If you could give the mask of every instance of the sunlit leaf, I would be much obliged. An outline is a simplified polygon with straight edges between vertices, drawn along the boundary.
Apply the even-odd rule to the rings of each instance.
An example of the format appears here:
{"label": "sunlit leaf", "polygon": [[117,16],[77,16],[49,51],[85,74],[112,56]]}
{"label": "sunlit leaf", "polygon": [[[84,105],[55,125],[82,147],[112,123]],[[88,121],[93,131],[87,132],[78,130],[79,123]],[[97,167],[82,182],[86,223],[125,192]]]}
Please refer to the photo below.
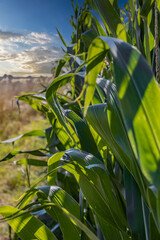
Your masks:
{"label": "sunlit leaf", "polygon": [[27,165],[38,166],[42,166],[40,167],[44,166],[47,166],[47,162],[42,160],[26,158],[22,158],[24,159],[21,159],[17,161],[16,162],[17,165]]}
{"label": "sunlit leaf", "polygon": [[45,137],[45,132],[42,130],[33,130],[24,134],[21,134],[20,136],[10,139],[2,141],[0,143],[12,143],[20,139],[21,138],[31,136]]}
{"label": "sunlit leaf", "polygon": [[143,5],[140,13],[142,17],[147,17],[147,16],[149,13],[155,1],[156,0],[145,0],[144,4]]}
{"label": "sunlit leaf", "polygon": [[[109,45],[113,57],[114,67],[114,75],[121,107],[125,125],[132,148],[135,156],[141,167],[142,171],[151,183],[153,183],[158,187],[160,187],[159,182],[159,169],[158,165],[159,163],[160,141],[160,137],[158,133],[160,132],[160,125],[157,114],[159,113],[159,105],[157,104],[160,100],[160,90],[155,81],[153,74],[148,65],[146,61],[143,57],[133,46],[118,39],[116,39],[101,37],[103,43],[100,45],[102,48],[100,52],[105,52]],[[92,44],[96,44],[100,41],[100,37],[99,39],[94,40]],[[94,79],[92,88],[93,90],[95,86]],[[92,72],[95,71],[93,67]],[[87,109],[88,104],[86,104]]]}
{"label": "sunlit leaf", "polygon": [[125,29],[125,28],[121,22],[121,20],[119,16],[109,0],[93,0],[99,11],[102,16],[106,22],[114,37],[117,37],[125,41],[131,42],[128,35]]}
{"label": "sunlit leaf", "polygon": [[[0,207],[0,214],[5,218],[9,217],[13,215],[14,216],[12,219],[8,219],[7,221],[22,240],[37,239],[42,240],[46,240],[51,239],[55,240],[57,239],[51,231],[39,220],[29,213],[22,214],[25,212],[21,211],[18,211],[20,210],[10,206],[2,206],[4,207]],[[17,214],[21,214],[20,216],[16,217],[14,215]]]}
{"label": "sunlit leaf", "polygon": [[34,150],[28,151],[30,150],[26,151],[21,150],[17,151],[19,150],[12,151],[8,154],[2,159],[1,158],[0,162],[6,161],[11,159],[15,156],[19,154],[25,154],[23,153],[30,154],[35,156],[39,156],[44,157],[48,156],[47,153],[42,152],[42,150],[46,150],[44,149],[37,149],[39,150]]}

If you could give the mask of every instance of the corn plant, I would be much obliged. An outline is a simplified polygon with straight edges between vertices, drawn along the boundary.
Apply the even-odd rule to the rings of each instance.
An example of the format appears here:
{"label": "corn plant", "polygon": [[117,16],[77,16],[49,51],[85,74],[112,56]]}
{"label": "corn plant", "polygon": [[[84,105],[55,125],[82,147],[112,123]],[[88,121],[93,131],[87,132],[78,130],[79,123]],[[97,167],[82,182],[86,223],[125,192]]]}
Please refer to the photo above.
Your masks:
{"label": "corn plant", "polygon": [[[149,240],[160,239],[160,170],[159,166],[160,162],[160,130],[159,115],[160,90],[155,78],[159,64],[156,57],[159,46],[155,44],[154,40],[157,35],[159,44],[159,36],[154,29],[154,17],[159,16],[160,6],[158,1],[155,9],[155,1],[129,1],[129,6],[125,5],[125,10],[119,9],[117,1],[101,0],[88,0],[82,8],[73,5],[75,16],[70,19],[75,32],[72,36],[72,45],[67,46],[60,33],[60,37],[66,48],[66,54],[59,62],[53,82],[40,93],[20,96],[19,100],[24,101],[45,114],[51,126],[45,132],[41,130],[36,130],[4,142],[13,142],[21,137],[34,136],[45,136],[48,142],[47,146],[34,151],[13,151],[0,161],[9,160],[17,154],[26,153],[33,155],[44,157],[45,160],[30,159],[24,160],[19,160],[19,164],[46,166],[48,170],[47,174],[38,180],[36,184],[28,189],[21,198],[16,208],[8,206],[0,207],[0,213],[3,217],[0,221],[7,221],[15,232],[15,238],[27,239],[96,239],[122,239]],[[64,95],[60,92],[60,88],[70,83],[70,90]],[[100,23],[91,12],[91,7],[98,12],[101,18]],[[69,71],[61,75],[62,67],[69,63]],[[39,187],[40,183],[47,178],[48,185]]]}

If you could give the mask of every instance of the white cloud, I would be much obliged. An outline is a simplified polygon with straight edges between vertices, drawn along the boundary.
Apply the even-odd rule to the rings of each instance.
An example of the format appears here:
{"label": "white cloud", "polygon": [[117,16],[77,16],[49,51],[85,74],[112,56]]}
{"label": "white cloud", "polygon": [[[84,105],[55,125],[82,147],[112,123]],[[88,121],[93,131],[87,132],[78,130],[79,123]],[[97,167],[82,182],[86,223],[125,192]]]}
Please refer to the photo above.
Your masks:
{"label": "white cloud", "polygon": [[0,41],[3,42],[5,40],[7,40],[9,44],[9,42],[19,43],[23,43],[29,45],[35,44],[39,44],[41,45],[56,42],[57,44],[58,38],[58,34],[50,35],[46,33],[31,32],[27,34],[21,34],[12,32],[8,32],[2,31],[0,29]]}
{"label": "white cloud", "polygon": [[14,36],[10,38],[10,42],[11,41],[19,43],[28,44],[26,45],[38,44],[42,45],[54,42],[57,40],[57,36],[51,36],[45,33],[42,33],[32,32],[26,35],[18,36],[14,37],[16,36]]}
{"label": "white cloud", "polygon": [[62,56],[62,51],[58,48],[54,46],[58,44],[58,38],[57,34],[53,35],[48,35],[50,34],[44,33],[33,32],[23,35],[18,33],[6,32],[0,31],[0,63],[2,67],[0,70],[0,75],[6,74],[14,74],[18,73],[27,74],[46,74],[51,72],[52,64],[53,66],[54,61]]}
{"label": "white cloud", "polygon": [[9,32],[1,31],[0,29],[0,40],[5,40],[13,38],[16,38],[22,36],[22,35],[18,33]]}
{"label": "white cloud", "polygon": [[59,57],[63,55],[62,54],[60,50],[52,46],[43,46],[39,47],[34,47],[28,50],[23,51],[20,55],[19,53],[18,59],[21,59],[23,69],[29,69],[34,73],[41,73],[45,74],[49,72],[50,74],[53,63],[56,59],[61,58]]}

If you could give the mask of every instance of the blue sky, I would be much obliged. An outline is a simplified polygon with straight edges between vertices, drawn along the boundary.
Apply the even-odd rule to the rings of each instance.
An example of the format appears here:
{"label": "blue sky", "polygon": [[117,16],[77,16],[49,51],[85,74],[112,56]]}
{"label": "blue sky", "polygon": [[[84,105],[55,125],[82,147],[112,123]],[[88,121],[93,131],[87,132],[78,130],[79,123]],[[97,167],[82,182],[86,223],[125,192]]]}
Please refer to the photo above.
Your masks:
{"label": "blue sky", "polygon": [[[70,0],[0,0],[0,76],[4,74],[23,75],[46,75],[49,73],[55,59],[59,58],[62,54],[60,48],[62,45],[57,35],[56,28],[57,27],[63,36],[67,43],[69,43],[72,30],[69,20],[70,16],[73,12],[71,2]],[[120,0],[120,5],[125,0]],[[82,0],[77,1],[82,4]]]}
{"label": "blue sky", "polygon": [[[71,27],[68,19],[73,12],[71,2],[70,0],[0,0],[0,26],[1,30],[8,31],[13,30],[11,31],[23,33],[28,31],[33,32],[40,32],[38,33],[45,32],[51,34],[55,33],[56,27],[63,32],[63,36],[69,41],[69,32],[71,33],[72,28]],[[79,0],[80,4],[83,1]]]}

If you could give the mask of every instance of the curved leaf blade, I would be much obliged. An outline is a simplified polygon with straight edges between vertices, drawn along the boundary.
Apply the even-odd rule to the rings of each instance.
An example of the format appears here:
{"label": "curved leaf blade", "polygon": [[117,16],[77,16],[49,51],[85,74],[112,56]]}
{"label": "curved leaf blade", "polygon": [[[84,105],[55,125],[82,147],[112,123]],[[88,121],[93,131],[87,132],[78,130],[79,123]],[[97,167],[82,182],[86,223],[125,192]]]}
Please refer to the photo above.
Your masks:
{"label": "curved leaf blade", "polygon": [[26,133],[14,138],[2,141],[0,143],[11,143],[15,142],[15,141],[20,139],[21,138],[31,136],[45,137],[46,136],[44,131],[42,130],[33,130],[31,131]]}
{"label": "curved leaf blade", "polygon": [[21,150],[17,151],[19,150],[12,151],[3,158],[0,160],[0,162],[6,161],[11,159],[15,156],[19,154],[25,154],[23,153],[30,154],[35,156],[39,156],[44,157],[48,156],[47,153],[42,152],[42,150],[46,150],[44,149],[36,149],[38,150],[34,150],[28,151],[30,150],[26,151],[25,150]]}
{"label": "curved leaf blade", "polygon": [[125,28],[121,22],[121,20],[118,14],[114,8],[111,3],[111,1],[107,0],[93,0],[99,11],[102,16],[107,24],[109,28],[113,34],[114,37],[117,37],[125,41],[131,42],[129,37],[125,29]]}
{"label": "curved leaf blade", "polygon": [[46,167],[47,166],[47,162],[42,160],[28,158],[25,158],[21,159],[17,161],[16,162],[17,165],[28,165],[35,166]]}
{"label": "curved leaf blade", "polygon": [[78,136],[81,144],[81,148],[82,150],[92,154],[96,157],[102,160],[102,158],[99,152],[96,144],[93,137],[88,125],[86,121],[80,117],[75,113],[72,111],[68,110],[66,114],[72,121],[76,129],[77,133]]}
{"label": "curved leaf blade", "polygon": [[72,173],[76,178],[82,190],[82,191],[88,202],[92,207],[97,215],[101,216],[104,220],[112,225],[122,232],[124,231],[125,232],[128,225],[125,218],[125,215],[118,206],[117,200],[114,198],[113,193],[111,189],[111,185],[110,180],[107,174],[103,169],[103,165],[92,164],[86,167],[83,167],[83,166],[76,163],[75,158],[72,157],[73,162],[70,164],[63,166],[63,168]]}
{"label": "curved leaf blade", "polygon": [[[95,39],[92,44],[97,44],[101,39],[103,43],[104,49],[101,49],[101,52],[105,52],[109,45],[113,57],[114,67],[114,75],[116,83],[122,114],[129,139],[135,156],[141,167],[143,173],[148,180],[159,188],[160,188],[160,173],[159,169],[160,159],[160,126],[159,117],[160,111],[158,103],[160,102],[160,90],[157,84],[156,84],[154,76],[149,66],[144,58],[137,49],[125,42],[119,39],[100,37],[102,38]],[[92,86],[95,87],[94,81]]]}
{"label": "curved leaf blade", "polygon": [[[18,235],[20,237],[24,240],[33,239],[46,240],[50,239],[51,240],[57,240],[57,239],[53,233],[39,220],[29,213],[24,213],[24,211],[20,211],[20,210],[10,206],[2,206],[4,207],[0,207],[0,214],[5,218],[9,217],[12,215],[14,215],[12,219],[9,219],[7,220],[10,225],[13,229]],[[19,216],[15,216],[16,214],[20,214]]]}
{"label": "curved leaf blade", "polygon": [[[46,210],[55,220],[59,222],[63,235],[63,239],[66,240],[70,239],[73,240],[80,240],[81,238],[81,233],[80,231],[66,214],[61,208],[63,208],[73,215],[78,219],[80,219],[80,208],[77,202],[66,192],[62,189],[56,186],[51,186],[49,190],[49,192],[48,196],[40,192],[37,194],[40,199],[42,198],[43,200],[43,197],[46,203],[47,199],[49,202],[54,203],[56,204],[51,207],[52,208],[46,208]],[[56,206],[59,205],[60,207]],[[43,207],[43,202],[42,205]]]}
{"label": "curved leaf blade", "polygon": [[156,0],[145,0],[145,1],[142,7],[140,14],[142,17],[147,17],[155,1]]}

